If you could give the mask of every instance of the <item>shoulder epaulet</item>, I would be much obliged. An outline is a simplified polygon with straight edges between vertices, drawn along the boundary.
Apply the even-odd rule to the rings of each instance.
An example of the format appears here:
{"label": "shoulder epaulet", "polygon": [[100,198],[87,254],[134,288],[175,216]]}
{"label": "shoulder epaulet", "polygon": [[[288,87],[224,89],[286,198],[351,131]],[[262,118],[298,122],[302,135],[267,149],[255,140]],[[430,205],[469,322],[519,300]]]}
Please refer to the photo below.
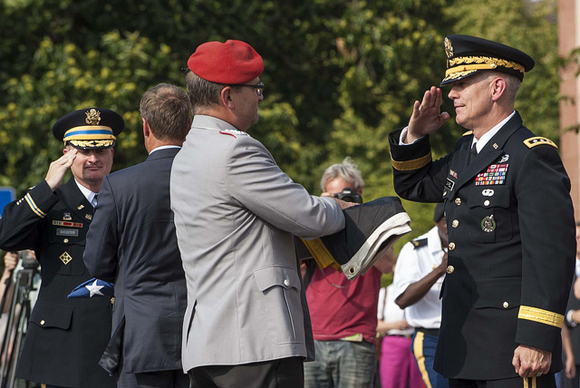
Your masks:
{"label": "shoulder epaulet", "polygon": [[464,136],[468,136],[473,134],[473,132],[474,131],[470,130],[462,134],[462,138]]}
{"label": "shoulder epaulet", "polygon": [[229,129],[225,130],[220,130],[219,133],[224,135],[228,135],[233,137],[236,138],[239,136],[247,136],[249,135],[245,132],[233,129]]}
{"label": "shoulder epaulet", "polygon": [[428,244],[428,240],[427,238],[424,238],[420,239],[412,240],[412,243],[415,249],[425,246]]}
{"label": "shoulder epaulet", "polygon": [[532,148],[539,145],[549,145],[557,149],[558,149],[558,146],[551,140],[547,138],[543,137],[532,137],[523,141],[525,145],[529,148]]}

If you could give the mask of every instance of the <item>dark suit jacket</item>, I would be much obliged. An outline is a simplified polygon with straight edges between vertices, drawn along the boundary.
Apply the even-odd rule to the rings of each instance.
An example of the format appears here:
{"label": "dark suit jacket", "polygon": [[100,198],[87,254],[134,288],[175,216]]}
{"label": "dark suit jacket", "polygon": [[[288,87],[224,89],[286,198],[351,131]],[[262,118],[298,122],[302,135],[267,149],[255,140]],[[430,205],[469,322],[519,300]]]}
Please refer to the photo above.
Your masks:
{"label": "dark suit jacket", "polygon": [[124,373],[135,373],[181,369],[181,335],[183,316],[187,306],[185,278],[177,243],[169,196],[169,182],[171,166],[178,149],[172,148],[154,151],[144,163],[111,174],[104,179],[93,223],[87,237],[87,247],[84,257],[85,264],[94,277],[115,282],[115,308],[113,314],[113,329],[117,328],[125,317],[122,354]]}
{"label": "dark suit jacket", "polygon": [[513,352],[519,343],[553,352],[551,372],[561,369],[561,342],[560,331],[572,278],[575,253],[575,229],[573,206],[569,195],[570,183],[554,144],[547,139],[537,137],[523,125],[517,112],[485,146],[468,166],[467,162],[473,136],[467,133],[458,142],[454,151],[440,160],[432,161],[428,136],[411,145],[398,145],[400,130],[390,134],[395,190],[405,199],[427,202],[444,202],[449,240],[448,270],[443,287],[442,322],[434,368],[446,377],[479,380],[489,380],[516,377],[512,363]]}
{"label": "dark suit jacket", "polygon": [[26,380],[59,386],[90,387],[116,387],[116,382],[97,363],[107,344],[111,327],[111,298],[67,299],[67,295],[78,285],[91,277],[83,263],[82,257],[85,246],[85,237],[93,216],[93,209],[72,179],[53,193],[46,182],[42,182],[29,191],[25,197],[7,205],[0,221],[0,249],[9,250],[34,249],[41,266],[42,285],[32,312],[21,356],[17,367],[16,376]]}

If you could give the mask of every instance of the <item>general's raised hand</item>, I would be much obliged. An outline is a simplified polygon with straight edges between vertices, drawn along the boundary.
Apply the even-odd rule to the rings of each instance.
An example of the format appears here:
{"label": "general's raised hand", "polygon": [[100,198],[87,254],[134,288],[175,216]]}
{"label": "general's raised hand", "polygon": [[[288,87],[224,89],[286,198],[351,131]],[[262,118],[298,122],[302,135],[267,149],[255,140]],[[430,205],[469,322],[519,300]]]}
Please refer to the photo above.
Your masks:
{"label": "general's raised hand", "polygon": [[441,112],[442,94],[441,89],[433,86],[424,93],[423,99],[421,102],[415,101],[413,108],[413,112],[409,122],[405,143],[410,143],[419,138],[432,133],[436,131],[451,116],[446,112]]}
{"label": "general's raised hand", "polygon": [[65,174],[72,164],[77,155],[78,151],[77,149],[72,148],[62,156],[56,160],[51,163],[45,179],[52,191],[56,190],[62,183]]}

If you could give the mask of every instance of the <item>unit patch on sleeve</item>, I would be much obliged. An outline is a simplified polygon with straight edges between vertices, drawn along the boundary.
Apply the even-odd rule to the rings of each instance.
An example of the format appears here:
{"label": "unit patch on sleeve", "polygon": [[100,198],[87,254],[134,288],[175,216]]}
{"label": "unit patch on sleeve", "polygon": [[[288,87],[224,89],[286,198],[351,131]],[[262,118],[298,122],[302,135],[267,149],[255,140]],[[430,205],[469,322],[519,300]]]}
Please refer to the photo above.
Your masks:
{"label": "unit patch on sleeve", "polygon": [[508,164],[493,164],[488,167],[486,171],[477,175],[475,182],[475,186],[486,185],[497,185],[504,184],[505,182],[508,166]]}

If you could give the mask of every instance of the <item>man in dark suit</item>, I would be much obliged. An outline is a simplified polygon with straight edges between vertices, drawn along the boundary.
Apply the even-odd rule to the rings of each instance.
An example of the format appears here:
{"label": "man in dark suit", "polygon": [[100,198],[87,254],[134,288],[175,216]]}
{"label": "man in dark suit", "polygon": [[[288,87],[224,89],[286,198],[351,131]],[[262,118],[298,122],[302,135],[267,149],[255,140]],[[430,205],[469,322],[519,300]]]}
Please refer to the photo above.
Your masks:
{"label": "man in dark suit", "polygon": [[[77,299],[67,299],[67,295],[76,285],[91,278],[82,261],[87,231],[92,220],[96,197],[100,190],[103,177],[111,171],[113,160],[113,148],[116,137],[125,126],[121,116],[110,110],[98,108],[87,108],[70,113],[57,121],[52,128],[53,135],[65,145],[62,156],[51,164],[45,179],[33,188],[22,198],[7,205],[0,221],[0,249],[15,251],[27,249],[33,249],[41,266],[42,284],[30,320],[15,377],[45,384],[49,387],[113,388],[116,382],[98,365],[99,357],[106,347],[111,327],[111,298]],[[70,169],[73,176],[65,185],[61,186],[65,173]]]}
{"label": "man in dark suit", "polygon": [[445,49],[448,59],[446,76],[440,85],[450,84],[449,98],[454,102],[457,123],[470,130],[458,142],[453,153],[432,162],[429,137],[450,115],[440,112],[441,90],[433,87],[425,93],[422,103],[416,102],[408,128],[394,132],[389,135],[396,192],[406,199],[427,202],[444,202],[448,229],[448,265],[443,288],[442,321],[434,369],[450,379],[450,387],[506,388],[511,387],[555,387],[554,373],[562,369],[560,332],[572,277],[575,246],[573,207],[569,194],[570,182],[557,151],[557,146],[548,139],[536,136],[522,124],[522,119],[514,109],[516,95],[525,72],[534,66],[533,59],[517,49],[476,37],[455,35],[445,38]]}
{"label": "man in dark suit", "polygon": [[111,365],[107,355],[100,361],[109,371],[118,373],[118,387],[187,387],[190,381],[181,370],[181,328],[187,303],[185,279],[178,248],[169,195],[170,170],[175,156],[179,151],[190,126],[190,109],[187,94],[176,86],[161,84],[146,92],[141,100],[140,109],[143,120],[143,132],[149,156],[145,162],[110,175],[104,180],[93,225],[88,234],[84,261],[91,274],[99,279],[115,282],[115,309],[113,313],[114,332],[110,344],[119,343],[119,365]]}

